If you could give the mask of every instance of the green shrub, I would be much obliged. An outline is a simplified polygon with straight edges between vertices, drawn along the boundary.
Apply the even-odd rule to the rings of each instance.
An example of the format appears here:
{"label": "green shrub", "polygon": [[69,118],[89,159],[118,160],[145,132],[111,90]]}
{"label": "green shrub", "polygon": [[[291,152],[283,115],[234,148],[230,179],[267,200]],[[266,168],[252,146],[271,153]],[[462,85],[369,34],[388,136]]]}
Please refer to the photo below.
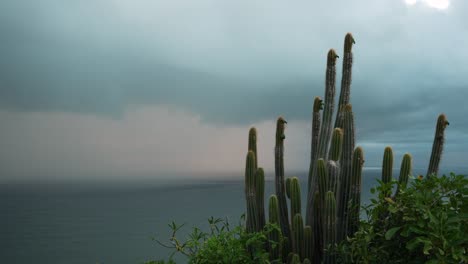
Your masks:
{"label": "green shrub", "polygon": [[377,199],[371,199],[371,204],[364,208],[367,215],[367,220],[361,221],[360,227],[353,237],[349,238],[340,245],[338,250],[341,257],[340,263],[458,263],[467,263],[468,259],[466,255],[468,244],[468,205],[467,201],[468,193],[468,179],[464,176],[451,173],[450,176],[443,176],[439,177],[433,176],[426,178],[420,176],[412,181],[406,188],[402,187],[399,193],[392,197],[387,196],[398,182],[384,183],[380,181],[377,188],[370,189],[373,194],[377,191]]}
{"label": "green shrub", "polygon": [[[244,216],[242,216],[240,224],[232,228],[227,219],[225,220],[219,218],[215,219],[212,217],[208,220],[210,227],[210,232],[204,232],[195,226],[192,231],[184,241],[177,239],[177,233],[183,225],[178,225],[173,222],[168,226],[172,229],[172,234],[168,244],[163,242],[156,240],[161,246],[173,249],[173,253],[168,257],[171,262],[174,254],[179,253],[186,256],[188,258],[187,262],[193,264],[232,263],[268,263],[269,255],[266,246],[268,243],[268,234],[273,230],[280,230],[277,225],[268,224],[262,232],[254,233],[247,233],[243,224]],[[146,262],[149,264],[159,262]]]}

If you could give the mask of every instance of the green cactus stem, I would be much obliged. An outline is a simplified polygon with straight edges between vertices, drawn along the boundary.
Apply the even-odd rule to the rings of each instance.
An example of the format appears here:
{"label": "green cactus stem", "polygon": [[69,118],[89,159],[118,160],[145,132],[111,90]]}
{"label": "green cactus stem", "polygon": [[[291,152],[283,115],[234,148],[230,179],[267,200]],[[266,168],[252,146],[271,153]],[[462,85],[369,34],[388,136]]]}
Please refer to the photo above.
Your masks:
{"label": "green cactus stem", "polygon": [[330,151],[330,155],[329,160],[331,160],[337,162],[340,160],[342,152],[343,142],[343,130],[340,128],[335,128],[333,133]]}
{"label": "green cactus stem", "polygon": [[291,177],[288,177],[287,179],[286,177],[285,186],[287,198],[289,198],[290,200],[291,196]]}
{"label": "green cactus stem", "polygon": [[[269,234],[269,239],[270,241],[269,246],[270,260],[276,260],[280,258],[281,251],[282,247],[283,247],[281,238],[281,234],[279,230],[272,230]],[[278,225],[279,228],[279,211],[278,200],[276,196],[277,195],[271,195],[269,199],[269,223]]]}
{"label": "green cactus stem", "polygon": [[339,98],[338,109],[335,121],[335,128],[343,128],[344,124],[343,123],[343,113],[342,111],[346,105],[350,103],[350,91],[352,79],[352,70],[353,60],[352,45],[356,43],[351,33],[347,33],[345,37],[344,44],[343,65],[342,72],[341,89]]}
{"label": "green cactus stem", "polygon": [[324,250],[324,263],[328,264],[336,263],[334,254],[328,250],[335,245],[336,241],[336,204],[334,192],[328,191],[326,195],[325,202],[324,217],[323,228]]}
{"label": "green cactus stem", "polygon": [[298,254],[293,254],[291,258],[291,262],[289,263],[294,264],[301,264],[300,258]]}
{"label": "green cactus stem", "polygon": [[277,198],[278,198],[280,215],[280,224],[283,236],[290,238],[290,232],[286,199],[285,191],[284,174],[284,149],[285,129],[285,125],[287,122],[280,116],[277,121],[276,132],[275,157],[275,186]]}
{"label": "green cactus stem", "polygon": [[257,147],[257,132],[255,127],[251,127],[253,128],[250,128],[249,133],[248,150],[252,150],[254,152],[255,158],[255,169],[259,168],[258,167]]}
{"label": "green cactus stem", "polygon": [[432,175],[436,175],[438,174],[439,166],[443,150],[444,142],[445,141],[444,136],[445,129],[448,124],[449,126],[449,123],[446,118],[445,114],[440,114],[437,121],[436,128],[430,160],[427,173],[427,177],[430,177]]}
{"label": "green cactus stem", "polygon": [[320,97],[315,97],[313,107],[312,119],[311,146],[311,155],[309,171],[308,178],[308,187],[307,192],[309,193],[311,186],[312,175],[316,164],[318,148],[320,128],[321,123],[320,112],[323,108],[323,102]]}
{"label": "green cactus stem", "polygon": [[265,179],[264,172],[263,168],[258,168],[256,172],[255,181],[255,186],[256,194],[255,192],[256,200],[256,206],[258,210],[258,221],[257,232],[261,231],[265,225],[265,214],[264,205],[265,183]]}
{"label": "green cactus stem", "polygon": [[382,168],[382,179],[381,177],[382,182],[387,183],[389,183],[390,182],[392,178],[393,164],[393,151],[391,147],[389,146],[387,146],[384,151],[383,161]]}
{"label": "green cactus stem", "polygon": [[304,255],[304,229],[303,220],[301,214],[296,214],[293,219],[292,223],[293,237],[293,251],[298,254],[301,258],[302,259]]}
{"label": "green cactus stem", "polygon": [[351,194],[351,183],[350,185],[352,170],[352,161],[355,143],[354,124],[354,119],[351,105],[347,104],[344,109],[343,122],[344,137],[343,140],[343,152],[340,160],[341,172],[339,191],[337,194],[337,204],[338,208],[337,215],[337,241],[340,242],[346,238],[347,229],[347,212]]}
{"label": "green cactus stem", "polygon": [[362,183],[362,171],[364,163],[364,156],[363,151],[361,147],[357,147],[354,152],[352,163],[352,168],[350,186],[350,199],[349,201],[348,214],[344,216],[347,221],[347,235],[350,236],[354,234],[358,230],[359,224],[360,208]]}
{"label": "green cactus stem", "polygon": [[257,205],[255,194],[255,178],[256,174],[255,163],[255,156],[254,152],[250,150],[247,155],[246,159],[245,178],[245,193],[247,204],[247,215],[246,224],[248,232],[253,232],[258,230],[258,226],[259,220],[257,216],[259,215]]}
{"label": "green cactus stem", "polygon": [[[320,130],[318,147],[316,159],[322,158],[327,160],[328,154],[330,142],[332,135],[332,121],[334,109],[335,88],[336,74],[336,60],[338,56],[332,48],[328,53],[327,58],[327,63],[325,87],[325,99],[323,115],[323,122]],[[311,182],[311,187],[308,194],[308,205],[312,205],[315,204],[313,200],[315,196],[314,194],[316,190],[315,185],[316,187],[317,177],[315,168],[312,173]],[[312,206],[308,206],[306,214],[306,221],[308,225],[312,225],[312,213],[314,210]]]}
{"label": "green cactus stem", "polygon": [[400,170],[399,181],[399,185],[396,192],[395,197],[398,196],[399,192],[404,189],[405,189],[408,182],[409,177],[412,173],[412,158],[410,154],[406,153],[403,157],[401,164]]}
{"label": "green cactus stem", "polygon": [[291,207],[290,205],[291,213],[291,218],[292,216],[291,223],[293,220],[293,215],[295,218],[296,214],[301,214],[301,194],[299,180],[296,176],[291,179],[290,188],[290,201]]}
{"label": "green cactus stem", "polygon": [[311,264],[311,261],[307,258],[303,260],[305,261],[302,262],[302,264]]}
{"label": "green cactus stem", "polygon": [[304,258],[307,259],[312,259],[314,246],[313,236],[312,232],[312,228],[309,226],[305,226],[304,229]]}

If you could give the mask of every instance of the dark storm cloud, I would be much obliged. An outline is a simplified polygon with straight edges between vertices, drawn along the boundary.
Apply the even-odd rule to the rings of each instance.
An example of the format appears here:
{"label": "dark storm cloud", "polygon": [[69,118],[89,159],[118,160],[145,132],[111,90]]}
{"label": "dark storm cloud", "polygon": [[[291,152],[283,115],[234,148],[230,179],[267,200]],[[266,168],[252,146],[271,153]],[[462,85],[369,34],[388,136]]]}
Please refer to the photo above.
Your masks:
{"label": "dark storm cloud", "polygon": [[[289,121],[310,122],[314,95],[323,97],[326,55],[329,48],[335,48],[341,57],[345,32],[352,32],[355,36],[353,79],[351,95],[359,143],[376,146],[379,152],[385,144],[393,145],[402,152],[414,150],[416,154],[428,153],[438,113],[445,113],[451,124],[447,131],[449,149],[467,156],[461,146],[466,146],[468,85],[468,53],[465,46],[468,41],[467,0],[453,0],[448,10],[432,9],[422,3],[409,7],[403,1],[391,0],[378,1],[366,0],[297,1],[293,2],[254,0],[229,1],[201,0],[196,1],[104,0],[89,1],[27,0],[6,0],[0,2],[0,110],[23,114],[37,112],[73,114],[85,114],[103,119],[122,120],[126,124],[133,124],[124,116],[129,108],[171,106],[199,117],[203,124],[225,127],[241,127],[273,120],[281,114]],[[337,98],[340,87],[342,57],[337,66]],[[8,114],[9,118],[1,121],[4,128],[16,119]],[[459,164],[461,159],[454,156],[451,164]],[[124,136],[113,143],[128,140]],[[103,126],[102,131],[113,130]],[[379,162],[376,157],[373,166]]]}

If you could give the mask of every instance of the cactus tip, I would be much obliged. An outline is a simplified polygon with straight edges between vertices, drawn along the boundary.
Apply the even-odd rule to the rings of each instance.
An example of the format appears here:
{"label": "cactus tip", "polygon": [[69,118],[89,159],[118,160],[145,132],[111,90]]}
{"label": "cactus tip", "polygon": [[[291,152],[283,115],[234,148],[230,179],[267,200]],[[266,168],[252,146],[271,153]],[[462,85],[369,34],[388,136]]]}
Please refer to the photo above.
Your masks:
{"label": "cactus tip", "polygon": [[345,53],[347,53],[351,52],[352,46],[354,43],[355,45],[355,40],[352,35],[351,33],[347,33],[345,37],[344,50]]}
{"label": "cactus tip", "polygon": [[313,107],[315,109],[312,111],[317,112],[318,112],[323,109],[323,102],[321,98],[317,96],[316,98],[315,96],[314,103]]}
{"label": "cactus tip", "polygon": [[327,62],[327,66],[334,66],[336,63],[336,59],[340,57],[336,54],[336,53],[334,49],[330,49],[328,53]]}

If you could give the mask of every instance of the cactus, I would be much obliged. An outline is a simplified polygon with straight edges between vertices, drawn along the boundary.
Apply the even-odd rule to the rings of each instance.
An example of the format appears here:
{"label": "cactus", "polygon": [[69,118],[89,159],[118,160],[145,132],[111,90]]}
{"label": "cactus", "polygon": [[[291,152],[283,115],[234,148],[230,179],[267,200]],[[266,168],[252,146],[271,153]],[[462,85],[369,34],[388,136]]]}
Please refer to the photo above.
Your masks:
{"label": "cactus", "polygon": [[351,185],[350,185],[352,169],[352,160],[355,142],[354,127],[354,119],[351,105],[349,104],[344,107],[343,124],[344,135],[343,142],[343,152],[340,160],[341,172],[339,191],[337,195],[337,204],[338,208],[337,213],[337,241],[339,242],[345,239],[346,235],[348,207],[351,193]]}
{"label": "cactus", "polygon": [[290,178],[286,178],[285,185],[286,192],[287,198],[291,199],[289,198],[291,198],[291,193],[290,195],[291,189],[291,178],[289,177]]}
{"label": "cactus", "polygon": [[291,262],[289,263],[294,264],[301,264],[300,258],[298,254],[292,254],[291,258]]}
{"label": "cactus", "polygon": [[293,251],[298,254],[301,258],[302,259],[304,255],[304,229],[303,220],[301,214],[297,213],[294,217],[292,222],[293,242]]}
{"label": "cactus", "polygon": [[280,215],[280,226],[284,237],[290,238],[290,232],[288,216],[286,200],[285,194],[284,171],[284,154],[285,124],[287,123],[281,116],[277,120],[276,133],[275,156],[275,186],[277,198],[278,198]]}
{"label": "cactus", "polygon": [[264,172],[263,168],[259,168],[256,170],[255,181],[255,190],[256,206],[258,210],[258,222],[257,231],[261,231],[265,225],[264,201],[265,185],[265,181]]}
{"label": "cactus", "polygon": [[258,230],[258,212],[257,203],[255,195],[255,177],[256,173],[255,164],[255,156],[253,151],[249,150],[246,158],[245,181],[245,193],[247,204],[247,218],[246,222],[248,232],[253,232]]}
{"label": "cactus", "polygon": [[254,152],[255,162],[255,169],[259,168],[258,167],[257,147],[257,132],[255,127],[251,127],[253,128],[250,128],[249,133],[248,150],[250,150]]}
{"label": "cactus", "polygon": [[313,254],[314,244],[312,232],[312,228],[309,226],[305,226],[304,229],[304,255],[303,255],[305,259],[311,259]]}
{"label": "cactus", "polygon": [[427,177],[429,177],[434,174],[434,175],[438,175],[439,165],[443,150],[445,129],[448,124],[449,126],[449,123],[446,118],[445,114],[440,114],[437,121],[436,128],[430,160],[427,173]]}
{"label": "cactus", "polygon": [[344,121],[343,112],[345,105],[349,104],[350,98],[350,90],[352,79],[352,66],[353,60],[352,45],[356,43],[351,33],[347,33],[345,37],[344,44],[343,64],[342,69],[342,74],[341,89],[339,99],[338,109],[335,121],[335,128],[344,128]]}
{"label": "cactus", "polygon": [[332,160],[337,162],[340,160],[342,152],[343,142],[343,130],[339,128],[335,128],[334,132],[333,133],[330,151],[330,155],[329,160]]}
{"label": "cactus", "polygon": [[291,224],[296,214],[301,214],[301,193],[300,188],[299,181],[297,177],[293,177],[290,182],[290,200],[291,220]]}
{"label": "cactus", "polygon": [[323,102],[320,97],[315,97],[314,101],[313,110],[312,124],[311,143],[311,155],[309,171],[308,178],[308,187],[307,191],[309,194],[311,186],[312,182],[312,175],[316,164],[319,138],[320,127],[321,123],[320,112],[323,108]]}
{"label": "cactus", "polygon": [[396,192],[395,197],[398,196],[399,192],[406,187],[407,183],[408,183],[409,175],[411,175],[412,171],[412,158],[410,154],[406,153],[403,157],[400,170],[399,180],[399,184]]}
{"label": "cactus", "polygon": [[392,178],[393,162],[393,152],[391,147],[389,146],[387,146],[384,151],[383,161],[382,168],[382,182],[387,183],[389,183],[390,182]]}
{"label": "cactus", "polygon": [[352,163],[352,167],[351,178],[350,186],[351,186],[349,203],[348,212],[344,220],[348,223],[346,227],[347,235],[351,235],[355,233],[359,226],[359,215],[360,207],[361,189],[362,171],[364,160],[363,151],[361,147],[357,147],[354,152]]}
{"label": "cactus", "polygon": [[[269,244],[269,248],[270,258],[271,260],[275,260],[279,258],[281,254],[282,245],[281,241],[281,233],[277,230],[272,230],[269,234],[269,240],[274,242]],[[269,223],[273,224],[277,224],[279,228],[279,211],[278,200],[276,196],[277,195],[271,195],[269,199]]]}
{"label": "cactus", "polygon": [[336,263],[334,257],[334,253],[330,252],[330,248],[334,246],[336,242],[336,205],[335,196],[333,192],[329,191],[326,194],[325,202],[324,215],[323,239],[324,241],[324,263]]}

